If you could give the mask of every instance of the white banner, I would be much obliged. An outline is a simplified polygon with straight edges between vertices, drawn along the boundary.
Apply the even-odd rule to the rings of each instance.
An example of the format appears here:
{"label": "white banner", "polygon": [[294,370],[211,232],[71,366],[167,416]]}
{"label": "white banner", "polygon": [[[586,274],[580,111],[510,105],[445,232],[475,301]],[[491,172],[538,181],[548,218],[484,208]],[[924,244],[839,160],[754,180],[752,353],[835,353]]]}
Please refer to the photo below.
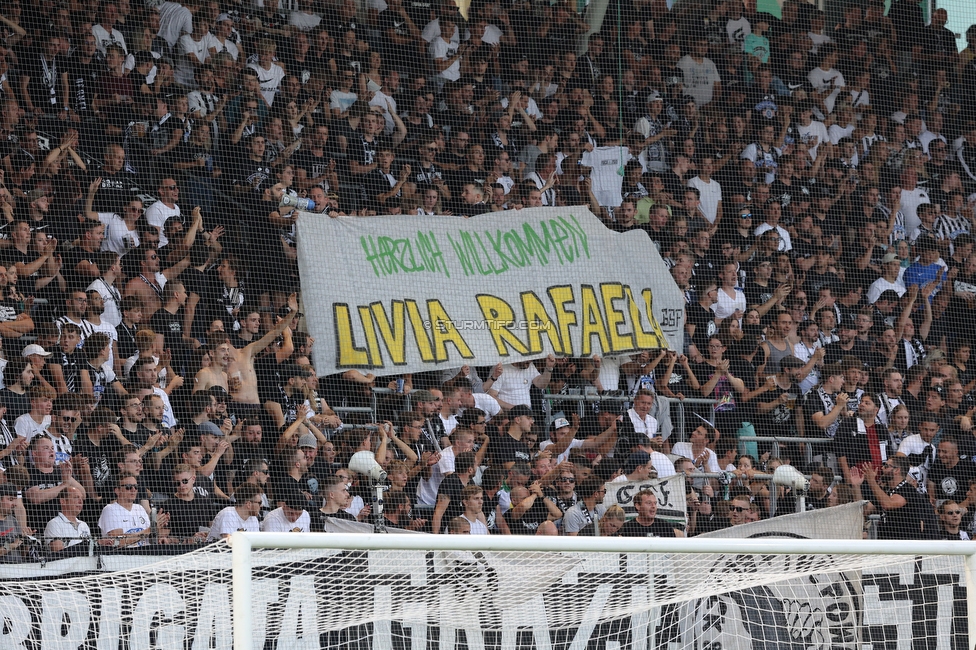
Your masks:
{"label": "white banner", "polygon": [[353,368],[378,375],[406,373],[466,365],[491,365],[540,358],[550,354],[571,357],[619,355],[655,348],[681,349],[685,300],[647,234],[640,231],[617,233],[609,230],[585,207],[552,207],[493,213],[470,219],[449,216],[413,217],[329,218],[304,212],[298,221],[298,259],[309,332],[318,342],[314,349],[316,371],[325,376]]}
{"label": "white banner", "polygon": [[637,514],[633,501],[634,496],[642,490],[651,490],[657,498],[658,509],[656,517],[672,523],[679,523],[683,526],[687,525],[687,519],[685,485],[685,476],[682,472],[669,477],[650,479],[644,481],[610,482],[605,484],[606,492],[603,505],[607,507],[614,505],[620,505],[624,510],[628,519],[635,518]]}

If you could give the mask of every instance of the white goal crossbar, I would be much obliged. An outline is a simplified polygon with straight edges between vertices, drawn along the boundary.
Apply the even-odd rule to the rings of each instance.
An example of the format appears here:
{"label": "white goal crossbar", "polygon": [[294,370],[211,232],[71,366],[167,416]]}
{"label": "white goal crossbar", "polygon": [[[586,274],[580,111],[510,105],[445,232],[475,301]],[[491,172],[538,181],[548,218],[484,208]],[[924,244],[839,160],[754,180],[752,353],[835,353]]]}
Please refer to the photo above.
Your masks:
{"label": "white goal crossbar", "polygon": [[584,537],[424,535],[288,533],[265,533],[235,532],[231,537],[233,577],[233,617],[234,649],[252,650],[251,623],[252,590],[251,573],[251,550],[259,548],[294,549],[324,549],[493,552],[622,553],[780,555],[964,556],[969,640],[976,639],[976,545],[950,541],[893,541],[794,539],[693,539]]}

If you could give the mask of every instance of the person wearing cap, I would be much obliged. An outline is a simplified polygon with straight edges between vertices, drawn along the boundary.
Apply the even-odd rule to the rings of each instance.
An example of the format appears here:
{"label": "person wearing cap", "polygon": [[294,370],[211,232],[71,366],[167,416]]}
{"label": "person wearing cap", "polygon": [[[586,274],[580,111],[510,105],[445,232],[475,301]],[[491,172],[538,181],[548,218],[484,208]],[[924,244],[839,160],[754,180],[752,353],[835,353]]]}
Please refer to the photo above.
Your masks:
{"label": "person wearing cap", "polygon": [[302,494],[288,491],[280,501],[283,505],[267,513],[260,525],[260,531],[265,532],[310,532],[310,516],[307,510],[307,501]]}
{"label": "person wearing cap", "polygon": [[233,456],[230,445],[226,438],[231,432],[230,421],[226,418],[221,426],[210,421],[206,421],[198,424],[200,446],[204,453],[203,470],[211,469],[207,476],[213,480],[214,488],[212,494],[214,499],[228,500],[229,479],[228,474],[231,467]]}
{"label": "person wearing cap", "polygon": [[507,413],[510,423],[506,433],[491,444],[491,463],[510,470],[517,461],[527,463],[531,461],[531,456],[528,445],[522,440],[523,436],[532,430],[535,418],[531,409],[527,406],[519,404],[509,409]]}
{"label": "person wearing cap", "polygon": [[895,290],[889,289],[885,289],[877,298],[871,306],[871,316],[874,327],[881,329],[894,328],[896,321],[897,313],[894,309],[899,306],[900,296]]}
{"label": "person wearing cap", "polygon": [[825,348],[824,363],[838,363],[845,357],[850,356],[860,360],[865,361],[870,358],[870,348],[866,342],[858,340],[856,325],[853,319],[846,316],[839,321],[836,329],[838,337],[838,341],[828,344]]}
{"label": "person wearing cap", "polygon": [[801,435],[809,437],[828,437],[833,438],[842,420],[849,415],[848,394],[840,392],[844,382],[844,367],[837,362],[824,365],[821,385],[807,393],[803,400],[800,413],[795,415]]}
{"label": "person wearing cap", "polygon": [[234,35],[234,20],[228,13],[221,13],[217,17],[211,30],[212,35],[216,43],[216,53],[227,53],[234,62],[238,61],[240,53],[240,49]]}
{"label": "person wearing cap", "polygon": [[53,353],[48,352],[41,346],[35,343],[25,346],[21,353],[22,357],[28,358],[31,366],[34,372],[34,385],[39,385],[56,392],[54,387],[44,378],[43,373],[49,358],[53,356]]}
{"label": "person wearing cap", "polygon": [[557,464],[568,461],[572,449],[579,449],[601,455],[605,455],[611,451],[616,443],[617,428],[615,417],[603,432],[596,436],[583,439],[575,438],[579,426],[574,426],[564,417],[556,417],[550,426],[550,439],[541,441],[539,445],[539,450],[544,451],[548,449],[556,459]]}
{"label": "person wearing cap", "polygon": [[657,518],[658,499],[652,490],[642,490],[635,495],[633,500],[637,513],[637,517],[625,523],[619,532],[618,536],[623,537],[685,537],[685,531]]}
{"label": "person wearing cap", "polygon": [[638,120],[633,128],[635,133],[642,137],[643,154],[646,161],[647,170],[653,172],[664,172],[668,170],[668,140],[676,136],[678,132],[660,120],[664,106],[664,99],[658,91],[652,91],[646,98],[647,113]]}
{"label": "person wearing cap", "polygon": [[305,431],[298,439],[298,448],[305,454],[306,466],[305,474],[302,478],[302,491],[311,494],[313,499],[318,495],[320,487],[323,481],[330,472],[323,468],[323,462],[316,463],[319,453],[319,444],[328,442],[320,432],[316,435],[307,425],[301,429]]}

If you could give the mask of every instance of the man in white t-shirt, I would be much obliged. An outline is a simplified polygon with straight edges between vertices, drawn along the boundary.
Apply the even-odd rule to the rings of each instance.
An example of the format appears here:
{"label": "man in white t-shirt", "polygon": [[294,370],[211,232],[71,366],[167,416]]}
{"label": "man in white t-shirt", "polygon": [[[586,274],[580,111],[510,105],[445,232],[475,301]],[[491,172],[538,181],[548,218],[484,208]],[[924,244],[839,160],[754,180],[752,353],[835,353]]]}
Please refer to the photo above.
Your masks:
{"label": "man in white t-shirt", "polygon": [[238,487],[234,495],[237,504],[225,508],[216,515],[210,529],[207,539],[207,543],[228,537],[234,532],[241,531],[257,532],[261,529],[257,517],[260,512],[263,502],[262,497],[263,490],[255,484],[246,483],[242,486]]}
{"label": "man in white t-shirt", "polygon": [[812,160],[816,160],[819,147],[830,142],[830,137],[827,129],[823,122],[813,120],[813,108],[811,104],[806,104],[801,107],[798,120],[795,127],[798,135],[798,144],[806,148],[807,152]]}
{"label": "man in white t-shirt", "polygon": [[681,58],[677,63],[676,67],[682,71],[685,92],[693,98],[699,108],[703,107],[721,96],[721,79],[716,66],[707,56],[709,44],[706,37],[695,38],[691,53]]}
{"label": "man in white t-shirt", "polygon": [[379,108],[384,117],[385,121],[384,134],[390,136],[394,133],[395,127],[395,122],[393,118],[393,114],[397,114],[397,102],[393,95],[398,91],[400,81],[399,72],[393,69],[387,69],[383,75],[383,84],[380,90],[376,91],[369,103],[370,106]]}
{"label": "man in white t-shirt", "polygon": [[442,16],[439,20],[440,32],[436,37],[432,38],[428,47],[428,54],[435,72],[434,78],[440,88],[447,81],[456,81],[460,79],[461,73],[461,62],[466,46],[461,45],[458,28],[451,18]]}
{"label": "man in white t-shirt", "polygon": [[867,293],[867,304],[874,304],[885,291],[892,291],[896,292],[899,298],[906,292],[906,288],[902,279],[903,270],[901,266],[900,259],[894,252],[885,255],[882,259],[882,276],[873,282],[870,286]]}
{"label": "man in white t-shirt", "polygon": [[308,0],[296,0],[297,9],[291,12],[289,19],[289,25],[295,27],[301,31],[306,32],[310,31],[317,27],[322,21],[322,17],[316,14],[305,11],[302,7],[302,5],[308,6],[313,4]]}
{"label": "man in white t-shirt", "polygon": [[123,34],[114,28],[117,21],[118,13],[118,5],[114,2],[106,2],[101,5],[100,16],[99,22],[92,26],[91,30],[96,39],[96,47],[103,57],[106,53],[106,47],[111,44],[119,45],[127,55],[128,49]]}
{"label": "man in white t-shirt", "polygon": [[158,7],[160,18],[160,27],[157,35],[164,39],[170,48],[174,48],[182,35],[191,33],[193,16],[190,10],[177,2],[163,1]]}
{"label": "man in white t-shirt", "polygon": [[283,498],[284,505],[267,513],[260,525],[260,531],[265,532],[310,532],[310,516],[305,508],[306,502],[303,495],[292,491]]}
{"label": "man in white t-shirt", "polygon": [[45,434],[50,426],[52,421],[51,415],[53,400],[56,394],[53,390],[44,386],[35,385],[29,389],[30,403],[30,410],[17,418],[15,422],[15,430],[17,435],[27,439],[28,445],[35,436]]}
{"label": "man in white t-shirt", "polygon": [[904,226],[907,233],[912,233],[922,224],[918,214],[918,207],[924,203],[930,203],[930,199],[925,189],[917,185],[918,176],[916,170],[912,168],[905,168],[900,175],[901,187],[901,196],[900,205],[901,211],[905,218]]}
{"label": "man in white t-shirt", "polygon": [[908,436],[899,445],[896,455],[907,457],[912,466],[921,469],[924,478],[937,455],[937,448],[931,443],[941,429],[936,417],[929,414],[924,414],[916,425],[919,433]]}
{"label": "man in white t-shirt", "polygon": [[169,244],[164,232],[164,226],[167,219],[174,216],[181,217],[181,210],[178,204],[179,196],[179,187],[173,177],[163,177],[159,183],[157,196],[159,200],[146,209],[145,216],[147,222],[158,229],[160,234],[160,248]]}
{"label": "man in white t-shirt", "polygon": [[704,217],[711,224],[716,225],[721,221],[722,213],[722,189],[720,184],[712,178],[715,160],[710,156],[705,156],[700,160],[698,176],[691,178],[688,182],[689,187],[697,190],[699,194],[699,206]]}
{"label": "man in white t-shirt", "polygon": [[[153,533],[150,516],[141,505],[135,502],[138,488],[136,476],[130,473],[120,473],[115,490],[116,500],[104,507],[98,522],[102,537],[99,544],[118,547],[129,546],[142,546],[148,543],[148,539]],[[168,533],[169,514],[163,513],[156,519],[161,537],[165,537]]]}
{"label": "man in white t-shirt", "polygon": [[531,406],[530,393],[531,385],[543,391],[549,384],[555,363],[555,356],[549,355],[545,360],[545,367],[544,372],[540,373],[531,361],[517,362],[513,364],[499,364],[493,368],[491,375],[485,383],[485,388],[490,395],[497,400],[502,408],[507,410],[516,405]]}
{"label": "man in white t-shirt", "polygon": [[285,76],[285,69],[275,61],[276,47],[275,43],[268,39],[261,39],[257,45],[258,60],[247,65],[248,68],[255,71],[258,77],[262,96],[269,107],[273,105],[281,83]]}

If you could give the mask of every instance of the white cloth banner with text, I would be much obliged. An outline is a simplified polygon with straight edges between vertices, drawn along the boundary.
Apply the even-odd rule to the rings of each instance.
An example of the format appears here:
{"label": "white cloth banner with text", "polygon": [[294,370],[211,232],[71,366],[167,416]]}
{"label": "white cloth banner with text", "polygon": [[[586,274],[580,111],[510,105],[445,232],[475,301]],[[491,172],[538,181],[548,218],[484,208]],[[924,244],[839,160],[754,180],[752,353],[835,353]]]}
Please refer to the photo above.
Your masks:
{"label": "white cloth banner with text", "polygon": [[551,354],[573,357],[624,355],[646,349],[681,349],[685,300],[646,232],[617,233],[610,230],[585,207],[551,207],[492,213],[469,219],[450,216],[329,217],[304,212],[298,220],[298,260],[309,332],[318,342],[314,349],[316,369],[322,376],[353,369],[378,375],[406,373],[470,365],[490,365],[535,359]]}

